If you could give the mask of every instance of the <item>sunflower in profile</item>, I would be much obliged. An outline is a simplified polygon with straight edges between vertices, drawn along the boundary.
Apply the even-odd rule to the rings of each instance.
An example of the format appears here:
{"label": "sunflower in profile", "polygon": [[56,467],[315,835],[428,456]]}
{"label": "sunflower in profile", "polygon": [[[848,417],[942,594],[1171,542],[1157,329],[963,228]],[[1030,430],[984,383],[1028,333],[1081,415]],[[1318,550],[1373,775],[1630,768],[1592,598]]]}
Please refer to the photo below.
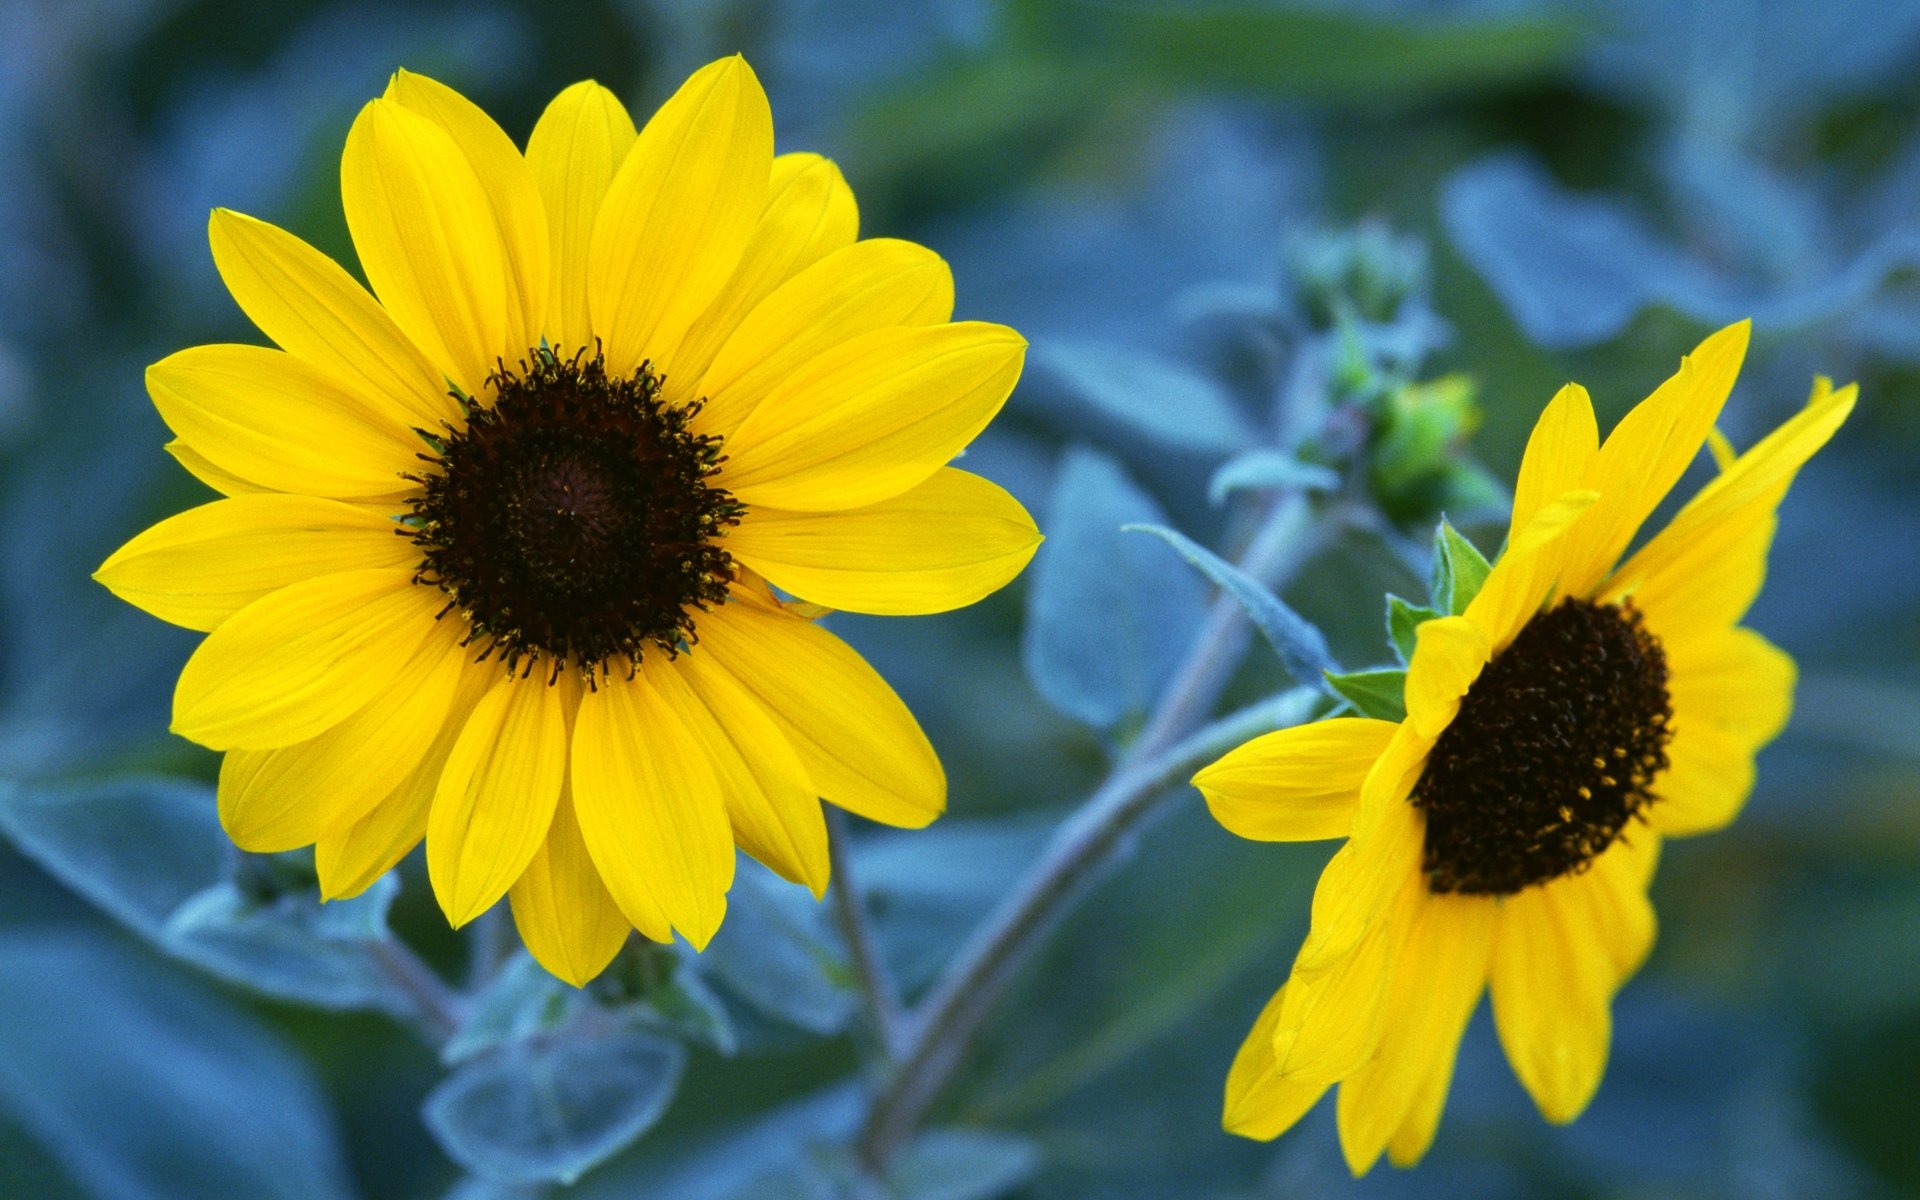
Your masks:
{"label": "sunflower in profile", "polygon": [[1005,326],[951,321],[952,277],[940,257],[904,240],[858,239],[855,200],[834,164],[810,153],[774,154],[769,104],[752,70],[737,56],[698,70],[639,132],[616,97],[590,81],[567,88],[543,113],[523,153],[484,112],[441,83],[403,72],[354,121],[341,162],[345,218],[371,292],[293,234],[226,210],[211,217],[212,255],[235,301],[277,347],[195,346],[151,366],[146,381],[182,465],[226,497],[155,525],[108,558],[97,577],[124,600],[207,635],[178,679],[172,729],[225,755],[217,788],[221,818],[236,844],[262,853],[315,845],[324,895],[353,896],[424,840],[431,883],[450,922],[464,924],[505,896],[529,950],[554,974],[580,985],[605,967],[630,930],[704,946],[722,923],[737,847],[819,895],[829,880],[821,799],[892,826],[924,826],[944,809],[945,775],[912,715],[859,655],[812,620],[829,608],[881,614],[935,613],[975,602],[1019,573],[1040,539],[1029,514],[998,486],[947,465],[999,410],[1020,373],[1026,343]]}
{"label": "sunflower in profile", "polygon": [[[1777,508],[1797,471],[1852,411],[1854,392],[1820,383],[1803,411],[1738,458],[1711,432],[1744,357],[1749,329],[1743,322],[1711,336],[1600,445],[1588,394],[1571,384],[1555,397],[1534,428],[1519,476],[1506,548],[1464,610],[1419,623],[1405,679],[1403,721],[1342,717],[1258,737],[1196,775],[1215,818],[1240,836],[1263,840],[1347,839],[1323,872],[1291,976],[1259,1016],[1228,1074],[1223,1121],[1229,1131],[1265,1140],[1287,1130],[1337,1082],[1340,1141],[1352,1171],[1366,1173],[1384,1151],[1399,1166],[1418,1161],[1432,1141],[1450,1084],[1458,1041],[1484,989],[1509,1063],[1548,1121],[1573,1121],[1597,1089],[1609,1051],[1611,998],[1649,952],[1656,926],[1647,891],[1663,839],[1709,832],[1730,823],[1750,792],[1756,753],[1787,721],[1796,668],[1785,654],[1739,623],[1761,586]],[[1711,436],[1722,470],[1663,529],[1627,555],[1639,529]]]}

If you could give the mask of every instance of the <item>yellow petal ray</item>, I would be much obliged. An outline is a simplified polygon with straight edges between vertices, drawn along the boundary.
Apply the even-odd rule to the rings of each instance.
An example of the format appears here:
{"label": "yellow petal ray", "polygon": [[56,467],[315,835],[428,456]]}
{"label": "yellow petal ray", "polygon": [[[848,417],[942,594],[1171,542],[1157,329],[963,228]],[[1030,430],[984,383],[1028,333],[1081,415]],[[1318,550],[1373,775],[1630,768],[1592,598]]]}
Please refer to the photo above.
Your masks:
{"label": "yellow petal ray", "polygon": [[823,895],[831,877],[828,835],[816,787],[797,753],[762,705],[699,651],[681,657],[656,676],[663,695],[687,720],[689,729],[702,744],[721,784],[734,840],[750,855],[789,881],[808,887],[817,898]]}
{"label": "yellow petal ray", "polygon": [[385,97],[433,122],[452,139],[470,165],[492,210],[497,238],[503,251],[505,266],[505,340],[494,350],[510,365],[540,344],[547,312],[552,266],[546,211],[533,172],[511,139],[484,111],[453,89],[430,78],[401,69],[393,76]]}
{"label": "yellow petal ray", "polygon": [[1315,1105],[1330,1085],[1323,1083],[1308,1083],[1279,1075],[1274,1058],[1273,1030],[1284,1002],[1284,987],[1268,1001],[1234,1058],[1226,1081],[1222,1124],[1228,1132],[1260,1140],[1271,1140],[1290,1128]]}
{"label": "yellow petal ray", "polygon": [[704,656],[755,699],[791,743],[823,798],[863,817],[896,827],[917,828],[932,822],[946,807],[946,777],[937,757],[911,713],[882,678],[848,645],[807,619],[737,601],[706,615],[700,626],[700,643],[692,653]]}
{"label": "yellow petal ray", "polygon": [[1029,514],[1000,486],[958,469],[942,468],[926,481],[897,497],[859,509],[829,513],[787,512],[775,509],[750,509],[739,526],[729,531],[724,543],[733,556],[788,593],[832,609],[886,615],[934,614],[969,605],[1004,586],[1025,567],[1042,539]]}
{"label": "yellow petal ray", "polygon": [[588,263],[588,298],[594,332],[603,338],[609,374],[628,374],[644,360],[668,363],[689,327],[716,298],[737,265],[765,204],[773,154],[772,116],[758,80],[742,58],[737,56],[712,63],[695,73],[649,120],[609,185],[593,230]]}
{"label": "yellow petal ray", "polygon": [[345,217],[365,274],[386,310],[432,362],[469,395],[478,396],[506,341],[509,286],[505,253],[488,197],[465,154],[438,124],[390,100],[374,100],[365,105],[349,133],[340,171]]}
{"label": "yellow petal ray", "polygon": [[215,209],[208,227],[215,264],[236,302],[257,327],[282,348],[328,376],[369,405],[391,405],[405,415],[405,425],[433,428],[459,412],[447,393],[444,369],[431,362],[386,312],[342,267],[297,237],[266,222],[224,209]]}
{"label": "yellow petal ray", "polygon": [[1511,540],[1463,615],[1484,631],[1493,654],[1502,651],[1550,598],[1569,595],[1560,580],[1565,558],[1576,537],[1583,516],[1601,499],[1596,492],[1585,490],[1565,493],[1538,509],[1518,538]]}
{"label": "yellow petal ray", "polygon": [[1298,958],[1286,986],[1287,995],[1274,1029],[1275,1056],[1280,1074],[1309,1083],[1341,1081],[1373,1057],[1386,1023],[1392,973],[1401,961],[1426,884],[1416,870],[1405,875],[1348,954],[1303,966]]}
{"label": "yellow petal ray", "polygon": [[444,724],[458,683],[463,656],[456,629],[436,627],[421,643],[391,686],[358,712],[312,740],[270,751],[235,750],[227,752],[219,774],[218,805],[223,826],[240,849],[261,853],[278,852],[312,844],[328,832],[356,822],[387,797],[415,771]]}
{"label": "yellow petal ray", "polygon": [[595,82],[583,81],[565,88],[547,107],[532,131],[525,153],[545,207],[553,274],[545,326],[561,356],[592,346],[593,336],[587,297],[588,256],[593,230],[605,193],[636,139],[636,130],[626,109],[614,93]]}
{"label": "yellow petal ray", "polygon": [[1679,371],[1620,421],[1590,464],[1585,486],[1601,493],[1601,498],[1573,533],[1561,584],[1564,594],[1588,596],[1613,567],[1641,525],[1694,460],[1727,399],[1747,349],[1751,324],[1743,321],[1709,336],[1682,363]]}
{"label": "yellow petal ray", "polygon": [[1430,1149],[1435,1137],[1453,1076],[1458,1045],[1420,1083],[1404,1120],[1388,1141],[1387,1152],[1389,1160],[1395,1167],[1408,1168],[1417,1165]]}
{"label": "yellow petal ray", "polygon": [[317,839],[315,860],[323,900],[345,899],[359,894],[403,859],[425,837],[432,800],[447,758],[476,705],[501,677],[502,667],[496,662],[478,664],[463,659],[453,698],[438,730],[409,776],[355,822],[328,831]]}
{"label": "yellow petal ray", "polygon": [[1386,1020],[1374,1057],[1342,1082],[1337,1107],[1341,1146],[1354,1176],[1366,1174],[1423,1099],[1431,1079],[1449,1079],[1460,1038],[1486,984],[1497,903],[1489,898],[1422,894],[1402,953],[1393,964]]}
{"label": "yellow petal ray", "polygon": [[748,505],[814,511],[861,507],[894,497],[925,480],[957,454],[996,415],[1019,377],[1027,343],[1005,326],[968,322],[944,325],[882,329],[855,338],[826,351],[777,386],[728,440],[729,459],[723,464],[720,482]]}
{"label": "yellow petal ray", "polygon": [[1533,427],[1516,481],[1508,541],[1517,543],[1540,511],[1564,493],[1581,490],[1583,480],[1598,449],[1597,425],[1591,401],[1584,387],[1569,382],[1556,394]]}
{"label": "yellow petal ray", "polygon": [[122,599],[162,619],[187,628],[209,632],[244,606],[282,587],[319,575],[349,570],[412,566],[420,554],[390,517],[379,511],[326,499],[282,494],[257,494],[216,501],[173,516],[142,532],[111,555],[93,576]]}
{"label": "yellow petal ray", "polygon": [[1265,734],[1238,747],[1193,776],[1216,821],[1243,838],[1266,841],[1296,841],[1345,837],[1351,828],[1361,786],[1398,728],[1397,723],[1361,718],[1336,718]]}
{"label": "yellow petal ray", "polygon": [[585,842],[611,894],[638,928],[654,937],[663,921],[702,950],[723,921],[736,860],[719,777],[683,716],[652,681],[659,670],[650,660],[631,681],[616,675],[582,698],[572,753],[574,798]]}
{"label": "yellow petal ray", "polygon": [[948,321],[953,303],[953,281],[947,264],[931,251],[910,242],[872,238],[837,250],[792,277],[764,298],[732,327],[699,378],[698,394],[706,398],[701,427],[726,436],[737,430],[788,378],[824,354],[860,336],[898,326],[928,326]]}
{"label": "yellow petal ray", "polygon": [[[624,944],[632,927],[609,893],[589,855],[576,818],[570,788],[563,788],[547,836],[508,895],[516,927],[529,952],[547,971],[575,987],[584,987],[608,965]],[[669,934],[659,929],[663,941]]]}
{"label": "yellow petal ray", "polygon": [[732,274],[711,305],[697,319],[674,354],[668,370],[667,394],[676,401],[691,397],[719,351],[747,315],[785,283],[820,260],[854,243],[858,228],[858,210],[852,192],[834,162],[813,154],[792,153],[776,157],[765,207]]}
{"label": "yellow petal ray", "polygon": [[1361,798],[1349,839],[1331,858],[1315,888],[1308,934],[1294,963],[1295,976],[1323,972],[1347,957],[1384,916],[1404,881],[1419,874],[1425,825],[1416,809],[1406,801],[1432,743],[1418,735],[1409,724],[1402,723],[1362,784]]}
{"label": "yellow petal ray", "polygon": [[443,592],[413,584],[409,570],[379,569],[328,574],[287,586],[239,610],[208,635],[187,662],[175,688],[172,729],[176,733],[214,749],[272,749],[307,740],[339,724],[387,690],[431,629],[444,600]]}
{"label": "yellow petal ray", "polygon": [[1852,386],[1836,391],[1822,378],[1807,407],[1737,459],[1677,514],[1672,522],[1631,557],[1607,583],[1607,597],[1615,603],[1630,596],[1655,628],[1669,631],[1717,629],[1743,617],[1762,583],[1778,505],[1803,464],[1831,438],[1854,408],[1858,390]]}
{"label": "yellow petal ray", "polygon": [[537,678],[515,678],[504,673],[475,707],[454,744],[437,784],[428,821],[427,855],[430,883],[451,925],[459,928],[497,902],[519,878],[547,835],[566,775],[568,738],[562,689]]}
{"label": "yellow petal ray", "polygon": [[267,493],[272,490],[250,482],[217,467],[180,439],[176,438],[164,444],[163,449],[192,476],[219,494],[229,497]]}
{"label": "yellow petal ray", "polygon": [[421,441],[390,414],[375,412],[318,370],[282,351],[246,345],[203,345],[180,351],[147,368],[147,389],[164,422],[189,446],[217,468],[271,490],[354,499],[395,496],[410,486],[399,475],[414,466]]}
{"label": "yellow petal ray", "polygon": [[1492,650],[1486,630],[1465,616],[1448,616],[1422,622],[1416,629],[1416,645],[1403,688],[1409,723],[1423,736],[1436,739],[1457,714],[1462,698],[1490,659]]}

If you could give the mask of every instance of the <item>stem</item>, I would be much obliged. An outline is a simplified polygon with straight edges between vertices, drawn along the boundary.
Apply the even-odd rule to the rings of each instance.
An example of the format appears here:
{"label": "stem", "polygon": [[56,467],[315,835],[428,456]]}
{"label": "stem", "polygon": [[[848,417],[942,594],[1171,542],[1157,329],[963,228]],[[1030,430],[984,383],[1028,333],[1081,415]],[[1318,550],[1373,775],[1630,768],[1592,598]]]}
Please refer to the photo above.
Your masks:
{"label": "stem", "polygon": [[[899,1057],[899,1067],[874,1100],[859,1135],[859,1152],[869,1164],[882,1168],[919,1125],[949,1081],[1012,975],[1172,781],[1244,738],[1245,713],[1193,737],[1185,737],[1213,708],[1240,660],[1249,634],[1249,622],[1238,602],[1223,594],[1217,599],[1181,670],[1170,682],[1136,742],[1106,780],[1058,830],[1038,863],[970,939],[922,1004]],[[1275,587],[1321,548],[1322,538],[1307,529],[1310,510],[1304,497],[1290,492],[1275,499],[1238,565],[1252,577]],[[1308,714],[1303,704],[1295,722]]]}
{"label": "stem", "polygon": [[885,1062],[896,1062],[901,1049],[901,1014],[898,990],[879,951],[850,863],[849,824],[838,808],[826,806],[832,879],[829,889],[833,897],[836,916],[848,945],[853,967],[872,1031]]}
{"label": "stem", "polygon": [[422,1029],[436,1046],[444,1044],[457,1032],[463,1020],[461,1000],[417,954],[397,938],[390,935],[368,945],[368,951],[374,962],[413,1003],[415,1016]]}

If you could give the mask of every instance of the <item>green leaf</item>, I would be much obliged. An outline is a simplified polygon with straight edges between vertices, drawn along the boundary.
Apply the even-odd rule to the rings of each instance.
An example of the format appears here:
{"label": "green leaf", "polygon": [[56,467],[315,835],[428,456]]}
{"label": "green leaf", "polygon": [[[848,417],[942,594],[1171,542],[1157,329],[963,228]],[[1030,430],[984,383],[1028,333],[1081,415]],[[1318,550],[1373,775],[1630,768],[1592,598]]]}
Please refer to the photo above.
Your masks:
{"label": "green leaf", "polygon": [[1436,530],[1431,603],[1444,614],[1458,615],[1463,612],[1478,593],[1492,566],[1476,547],[1443,519]]}
{"label": "green leaf", "polygon": [[1211,503],[1221,505],[1233,493],[1244,490],[1289,490],[1331,492],[1337,490],[1341,482],[1339,474],[1328,466],[1303,461],[1295,455],[1277,450],[1263,448],[1245,452],[1231,459],[1214,472],[1208,483],[1208,496]]}
{"label": "green leaf", "polygon": [[1410,664],[1414,651],[1418,624],[1438,618],[1447,614],[1430,607],[1415,605],[1395,595],[1389,595],[1387,599],[1388,605],[1388,631],[1390,641],[1403,664]]}
{"label": "green leaf", "polygon": [[1325,677],[1329,686],[1352,705],[1363,716],[1385,720],[1400,721],[1405,719],[1404,694],[1406,671],[1400,668],[1378,668],[1369,670],[1340,674],[1328,672]]}

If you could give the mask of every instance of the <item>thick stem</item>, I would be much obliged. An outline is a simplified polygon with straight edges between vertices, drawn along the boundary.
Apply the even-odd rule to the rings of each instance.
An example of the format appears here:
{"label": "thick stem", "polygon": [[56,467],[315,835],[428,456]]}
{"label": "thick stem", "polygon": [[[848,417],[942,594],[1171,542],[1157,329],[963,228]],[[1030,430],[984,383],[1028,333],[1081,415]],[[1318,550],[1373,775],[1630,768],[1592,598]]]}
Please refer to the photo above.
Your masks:
{"label": "thick stem", "polygon": [[872,1033],[884,1059],[889,1063],[896,1061],[901,1048],[901,1015],[898,991],[877,945],[850,860],[848,821],[837,808],[826,806],[832,877],[830,887],[837,919],[849,948],[850,956]]}
{"label": "thick stem", "polygon": [[[1171,782],[1243,738],[1237,720],[1181,741],[1212,709],[1242,657],[1250,623],[1238,603],[1224,594],[1216,601],[1184,665],[1169,684],[1137,740],[1115,770],[1055,834],[1041,860],[971,938],[919,1008],[899,1058],[899,1066],[874,1101],[859,1136],[859,1151],[869,1164],[881,1168],[918,1127],[951,1078],[1011,976]],[[1239,564],[1249,575],[1275,586],[1317,552],[1322,540],[1309,527],[1310,509],[1303,497],[1290,493],[1275,500]],[[1232,725],[1236,742],[1221,744],[1216,730]]]}
{"label": "thick stem", "polygon": [[463,1019],[463,1004],[460,997],[406,945],[393,935],[368,944],[368,951],[374,961],[396,986],[412,1002],[417,1023],[435,1046],[443,1045],[458,1031]]}

